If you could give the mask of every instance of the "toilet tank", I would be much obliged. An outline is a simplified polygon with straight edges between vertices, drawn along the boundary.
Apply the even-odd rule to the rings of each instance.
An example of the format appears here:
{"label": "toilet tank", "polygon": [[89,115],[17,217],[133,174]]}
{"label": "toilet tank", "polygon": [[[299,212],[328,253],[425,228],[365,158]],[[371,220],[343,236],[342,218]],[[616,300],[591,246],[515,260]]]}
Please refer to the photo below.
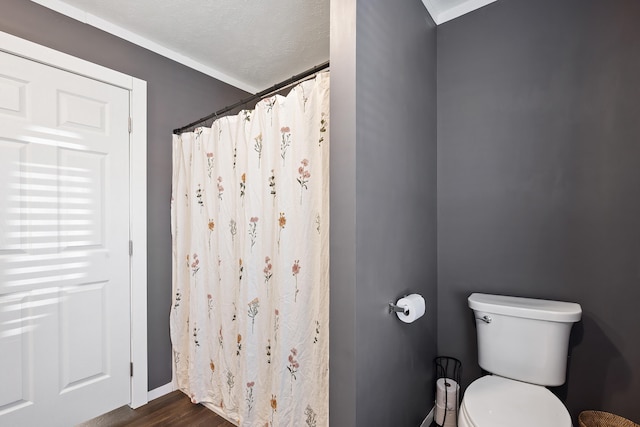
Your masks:
{"label": "toilet tank", "polygon": [[477,293],[472,293],[468,299],[469,307],[473,310],[476,321],[479,365],[482,369],[497,375],[529,383],[545,386],[559,386],[565,382],[569,336],[573,323],[580,320],[582,311],[579,304],[574,303]]}

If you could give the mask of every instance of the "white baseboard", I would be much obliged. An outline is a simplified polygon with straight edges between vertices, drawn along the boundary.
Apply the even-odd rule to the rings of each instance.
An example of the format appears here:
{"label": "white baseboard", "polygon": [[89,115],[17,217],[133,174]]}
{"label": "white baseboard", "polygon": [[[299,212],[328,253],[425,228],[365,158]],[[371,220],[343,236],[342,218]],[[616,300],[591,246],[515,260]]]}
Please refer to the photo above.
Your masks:
{"label": "white baseboard", "polygon": [[436,406],[432,407],[430,411],[425,418],[420,426],[421,427],[430,427],[432,424],[434,420],[434,413],[435,407]]}
{"label": "white baseboard", "polygon": [[217,409],[214,405],[208,402],[199,402],[205,407],[218,415],[223,418],[227,421],[236,426],[238,426],[239,422],[231,419],[225,414]]}
{"label": "white baseboard", "polygon": [[171,382],[157,388],[148,392],[148,401],[151,401],[158,398],[170,393],[176,390],[175,383]]}

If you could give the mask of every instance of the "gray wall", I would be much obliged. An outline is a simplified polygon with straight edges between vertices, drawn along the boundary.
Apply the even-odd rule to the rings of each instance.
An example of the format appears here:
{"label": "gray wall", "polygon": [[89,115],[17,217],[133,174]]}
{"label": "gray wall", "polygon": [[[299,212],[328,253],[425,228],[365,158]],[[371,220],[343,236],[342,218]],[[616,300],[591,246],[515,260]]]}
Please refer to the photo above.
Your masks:
{"label": "gray wall", "polygon": [[30,1],[20,0],[2,0],[0,11],[0,30],[147,81],[148,99],[147,115],[148,135],[147,173],[148,233],[148,348],[149,390],[153,389],[171,382],[171,356],[168,318],[171,301],[171,246],[169,205],[171,194],[171,130],[247,96],[247,93],[111,35],[54,12]]}
{"label": "gray wall", "polygon": [[462,358],[465,384],[481,374],[477,364],[475,329],[465,298],[473,291],[574,301],[583,305],[583,321],[574,327],[568,385],[555,391],[565,399],[574,417],[583,409],[603,409],[640,421],[640,309],[640,154],[640,2],[633,0],[503,0],[438,27],[438,351]]}
{"label": "gray wall", "polygon": [[[331,287],[331,426],[418,426],[431,408],[433,399],[433,358],[436,352],[436,65],[435,25],[419,0],[392,2],[384,0],[332,1],[332,21],[332,52]],[[414,324],[404,324],[387,312],[387,302],[413,292],[421,293],[427,300],[428,314]]]}
{"label": "gray wall", "polygon": [[[357,2],[356,69],[356,342],[357,426],[418,426],[430,408],[433,396],[433,359],[436,354],[436,292],[437,288],[436,205],[436,36],[435,25],[420,0],[393,2],[386,0],[361,0]],[[413,292],[423,294],[430,309],[425,317],[412,324],[404,324],[385,310],[388,301]]]}

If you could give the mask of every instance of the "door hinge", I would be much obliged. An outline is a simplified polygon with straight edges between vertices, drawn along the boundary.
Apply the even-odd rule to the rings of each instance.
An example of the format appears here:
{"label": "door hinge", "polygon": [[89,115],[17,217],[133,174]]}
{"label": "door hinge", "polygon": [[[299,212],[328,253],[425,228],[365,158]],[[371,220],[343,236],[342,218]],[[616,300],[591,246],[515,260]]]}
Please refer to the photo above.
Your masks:
{"label": "door hinge", "polygon": [[133,362],[131,362],[130,365],[130,376],[133,377]]}
{"label": "door hinge", "polygon": [[128,119],[128,132],[131,133],[132,133],[132,119],[130,116]]}
{"label": "door hinge", "polygon": [[129,240],[129,255],[132,256],[133,254],[133,244],[132,240]]}

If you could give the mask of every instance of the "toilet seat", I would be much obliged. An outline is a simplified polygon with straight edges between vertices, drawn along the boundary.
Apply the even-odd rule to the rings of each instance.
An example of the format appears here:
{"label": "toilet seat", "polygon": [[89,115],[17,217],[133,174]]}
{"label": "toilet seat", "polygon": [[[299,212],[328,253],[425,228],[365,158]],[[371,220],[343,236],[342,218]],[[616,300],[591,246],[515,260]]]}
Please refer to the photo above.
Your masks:
{"label": "toilet seat", "polygon": [[475,381],[467,388],[460,408],[459,427],[541,427],[572,427],[570,416],[566,408],[556,396],[544,387],[492,375],[488,375]]}

